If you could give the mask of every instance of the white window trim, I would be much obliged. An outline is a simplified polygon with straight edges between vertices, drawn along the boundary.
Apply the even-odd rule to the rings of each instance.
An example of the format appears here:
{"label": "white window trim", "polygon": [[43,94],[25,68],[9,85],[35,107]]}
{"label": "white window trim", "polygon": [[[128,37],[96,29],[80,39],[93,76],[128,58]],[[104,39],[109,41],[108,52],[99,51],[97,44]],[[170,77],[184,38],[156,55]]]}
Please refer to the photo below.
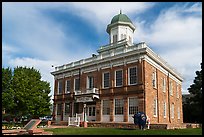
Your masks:
{"label": "white window trim", "polygon": [[94,87],[94,77],[90,75],[88,76],[87,77],[86,84],[86,88],[89,89],[91,88],[89,88],[89,84],[90,80],[89,82],[89,77],[93,77],[93,89]]}
{"label": "white window trim", "polygon": [[176,83],[176,95],[178,99],[179,97],[179,85],[180,84]]}
{"label": "white window trim", "polygon": [[[138,73],[137,75],[138,71],[137,66],[132,66],[134,67],[129,67],[128,70],[128,85],[137,85],[138,83]],[[130,69],[132,68],[136,68],[136,83],[132,84],[130,84]]]}
{"label": "white window trim", "polygon": [[172,102],[171,107],[171,118],[174,119],[174,104]]}
{"label": "white window trim", "polygon": [[[57,94],[63,94],[63,91],[62,91],[62,93],[59,93],[59,83],[62,81],[62,85],[63,85],[63,80],[60,80],[58,81],[58,91]],[[63,86],[62,86],[63,87]],[[62,90],[63,90],[63,89]]]}
{"label": "white window trim", "polygon": [[164,102],[163,106],[164,104],[164,111],[163,115],[164,113],[164,118],[166,118],[167,113],[166,112],[167,108],[166,110],[166,102]]}
{"label": "white window trim", "polygon": [[[157,117],[158,113],[157,115],[158,108],[157,110],[158,101],[157,103],[157,98],[155,98],[154,101],[156,100],[156,104],[154,104],[155,102],[152,104],[155,105],[156,109],[156,111],[155,109],[156,113],[155,115],[154,112],[153,113],[154,118],[155,117]],[[154,106],[153,107],[153,111],[154,111]]]}
{"label": "white window trim", "polygon": [[[70,86],[71,86],[71,81],[70,80],[66,80],[65,87],[65,93],[70,93],[70,91],[67,91],[67,81],[70,81]],[[71,88],[71,87],[70,87],[70,88]]]}
{"label": "white window trim", "polygon": [[[115,70],[115,77],[114,75],[115,83],[114,81],[115,85],[114,83],[115,87],[122,87],[123,85],[123,69],[117,69],[119,70]],[[116,86],[116,71],[122,71],[122,85],[118,86]]]}
{"label": "white window trim", "polygon": [[[152,75],[153,75],[152,78],[153,76],[152,80],[152,84],[153,88],[157,89],[157,73],[156,69],[154,69]],[[153,85],[153,81],[154,79],[154,83]]]}
{"label": "white window trim", "polygon": [[180,108],[179,106],[177,110],[178,114],[178,119],[180,119]]}
{"label": "white window trim", "polygon": [[166,92],[166,79],[167,78],[163,77],[162,84],[163,88],[163,92]]}
{"label": "white window trim", "polygon": [[[102,74],[102,87],[103,89],[107,89],[111,87],[111,85],[110,80],[111,82],[110,77],[110,72],[108,71],[104,72]],[[104,75],[105,73],[109,73],[109,87],[104,87]]]}
{"label": "white window trim", "polygon": [[[74,78],[74,91],[79,91],[75,89],[75,79],[79,79],[79,77],[75,77],[77,78]],[[80,86],[80,85],[79,84],[79,86]]]}

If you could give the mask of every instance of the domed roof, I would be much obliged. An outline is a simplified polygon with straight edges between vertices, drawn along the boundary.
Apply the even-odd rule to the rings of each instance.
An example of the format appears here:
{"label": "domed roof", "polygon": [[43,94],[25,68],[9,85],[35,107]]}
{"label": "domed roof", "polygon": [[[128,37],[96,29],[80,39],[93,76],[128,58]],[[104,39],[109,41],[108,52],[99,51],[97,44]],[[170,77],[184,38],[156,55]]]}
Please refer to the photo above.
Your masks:
{"label": "domed roof", "polygon": [[118,21],[123,22],[127,22],[132,23],[132,21],[126,16],[128,15],[122,14],[120,11],[120,14],[116,15],[112,18],[111,23],[112,24],[116,22],[120,22]]}

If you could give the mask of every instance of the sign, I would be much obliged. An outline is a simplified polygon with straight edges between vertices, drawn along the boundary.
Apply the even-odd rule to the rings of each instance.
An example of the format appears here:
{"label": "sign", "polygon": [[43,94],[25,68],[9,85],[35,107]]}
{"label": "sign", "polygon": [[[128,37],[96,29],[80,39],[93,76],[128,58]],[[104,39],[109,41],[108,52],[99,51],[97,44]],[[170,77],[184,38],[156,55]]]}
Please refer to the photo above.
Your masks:
{"label": "sign", "polygon": [[76,100],[76,102],[93,102],[93,98],[91,97],[77,97]]}
{"label": "sign", "polygon": [[36,128],[37,128],[37,125],[42,121],[39,119],[34,119],[30,120],[25,126],[24,129],[29,130]]}

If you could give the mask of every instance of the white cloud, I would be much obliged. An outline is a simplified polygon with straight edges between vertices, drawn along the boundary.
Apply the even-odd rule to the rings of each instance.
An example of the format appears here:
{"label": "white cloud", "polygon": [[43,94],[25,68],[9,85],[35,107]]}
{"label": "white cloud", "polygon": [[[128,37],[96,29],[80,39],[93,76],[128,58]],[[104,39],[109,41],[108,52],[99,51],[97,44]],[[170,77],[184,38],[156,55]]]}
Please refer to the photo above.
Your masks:
{"label": "white cloud", "polygon": [[[200,64],[202,61],[202,25],[201,8],[200,4],[196,3],[189,8],[185,5],[177,7],[177,5],[172,7],[167,10],[162,11],[156,20],[150,26],[146,26],[145,20],[138,22],[134,21],[138,29],[135,35],[135,39],[138,41],[143,41],[147,42],[152,49],[163,58],[174,68],[181,73],[184,79],[183,84],[183,92],[187,92],[187,89],[193,81],[195,75],[195,71],[200,70]],[[191,14],[183,16],[187,12]]]}

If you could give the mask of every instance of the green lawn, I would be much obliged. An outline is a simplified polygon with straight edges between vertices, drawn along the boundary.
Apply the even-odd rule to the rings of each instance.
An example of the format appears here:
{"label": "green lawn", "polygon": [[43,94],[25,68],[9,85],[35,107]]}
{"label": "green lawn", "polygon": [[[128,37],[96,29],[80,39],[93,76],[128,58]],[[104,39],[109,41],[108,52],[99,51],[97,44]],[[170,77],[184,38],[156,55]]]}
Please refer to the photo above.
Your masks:
{"label": "green lawn", "polygon": [[98,128],[90,127],[86,128],[80,127],[70,127],[66,128],[62,128],[50,129],[45,129],[45,131],[52,131],[53,133],[53,135],[202,135],[202,128],[197,128],[191,129],[193,128],[184,129],[166,130],[153,130],[155,129],[145,130],[132,129],[114,128]]}

